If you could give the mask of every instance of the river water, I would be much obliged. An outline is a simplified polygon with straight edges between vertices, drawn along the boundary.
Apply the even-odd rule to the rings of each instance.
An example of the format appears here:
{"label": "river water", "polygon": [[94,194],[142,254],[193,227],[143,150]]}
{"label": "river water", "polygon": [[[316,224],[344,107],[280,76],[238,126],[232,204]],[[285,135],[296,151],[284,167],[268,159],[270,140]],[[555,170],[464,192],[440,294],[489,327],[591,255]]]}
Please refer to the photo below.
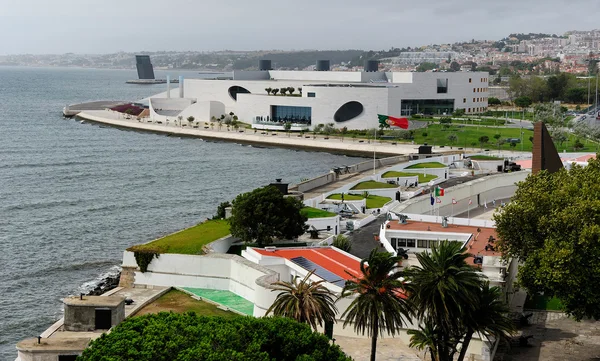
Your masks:
{"label": "river water", "polygon": [[[211,216],[219,203],[280,178],[293,183],[326,172],[334,166],[357,163],[359,159],[330,154],[254,147],[128,131],[80,123],[60,116],[64,104],[103,99],[137,100],[164,90],[167,85],[126,85],[125,80],[136,77],[135,70],[105,70],[89,69],[0,67],[0,270],[0,360],[13,360],[16,356],[15,343],[22,339],[36,336],[62,316],[62,297],[88,291],[106,274],[117,270],[124,249],[195,224]],[[200,77],[192,72],[170,72],[171,76]],[[157,77],[166,77],[165,72],[157,71]]]}

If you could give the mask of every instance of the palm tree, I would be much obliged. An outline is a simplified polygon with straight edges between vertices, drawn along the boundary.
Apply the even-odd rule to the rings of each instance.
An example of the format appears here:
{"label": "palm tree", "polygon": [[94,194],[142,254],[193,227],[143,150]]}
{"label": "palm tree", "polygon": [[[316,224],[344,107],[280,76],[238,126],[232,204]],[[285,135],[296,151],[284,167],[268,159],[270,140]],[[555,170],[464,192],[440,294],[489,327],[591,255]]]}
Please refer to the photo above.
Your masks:
{"label": "palm tree", "polygon": [[438,348],[438,337],[439,331],[435,325],[429,317],[422,325],[419,325],[419,330],[412,329],[407,331],[407,334],[411,336],[409,347],[417,349],[421,351],[424,350],[429,353],[432,361],[439,361]]}
{"label": "palm tree", "polygon": [[324,280],[314,282],[309,279],[314,274],[314,269],[302,279],[296,276],[292,282],[279,281],[272,284],[275,288],[271,291],[283,291],[278,294],[276,299],[266,313],[268,316],[271,312],[276,316],[291,318],[299,322],[309,324],[316,332],[317,326],[322,326],[326,323],[335,321],[335,316],[338,312],[336,307],[333,293],[323,285]]}
{"label": "palm tree", "polygon": [[407,270],[407,276],[410,282],[406,284],[406,288],[409,292],[409,300],[414,307],[418,318],[426,322],[433,322],[438,333],[436,350],[440,361],[450,361],[456,351],[456,345],[460,339],[460,335],[464,334],[464,326],[462,322],[462,316],[469,313],[472,306],[477,300],[477,293],[481,284],[481,279],[474,268],[466,263],[466,258],[470,256],[460,242],[441,241],[439,245],[434,245],[429,253],[425,252],[417,254],[417,258],[420,264]]}
{"label": "palm tree", "polygon": [[347,281],[343,289],[341,297],[356,296],[341,317],[345,318],[344,327],[353,322],[355,332],[364,334],[366,330],[372,339],[371,348],[371,361],[375,361],[377,340],[378,336],[388,332],[393,336],[406,320],[410,318],[412,312],[406,299],[403,294],[404,284],[398,279],[403,275],[398,266],[399,257],[394,257],[387,253],[378,253],[375,248],[367,259],[363,259],[360,264],[361,276]]}
{"label": "palm tree", "polygon": [[502,299],[502,290],[498,287],[490,287],[489,281],[485,281],[477,291],[477,302],[474,303],[472,309],[462,317],[466,328],[466,333],[463,340],[461,351],[457,361],[463,361],[468,347],[474,333],[477,332],[491,342],[494,339],[504,339],[515,331],[513,322],[507,315],[509,311],[507,304]]}

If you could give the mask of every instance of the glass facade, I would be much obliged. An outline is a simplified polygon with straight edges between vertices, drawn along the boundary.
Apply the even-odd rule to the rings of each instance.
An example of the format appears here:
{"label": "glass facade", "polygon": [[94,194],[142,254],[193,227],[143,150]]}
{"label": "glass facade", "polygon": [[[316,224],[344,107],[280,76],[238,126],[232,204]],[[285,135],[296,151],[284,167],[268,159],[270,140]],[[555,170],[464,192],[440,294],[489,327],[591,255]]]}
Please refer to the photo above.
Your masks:
{"label": "glass facade", "polygon": [[[393,249],[397,250],[400,248],[419,248],[430,249],[439,244],[439,240],[423,239],[399,238],[392,237],[390,240],[390,243]],[[464,242],[458,241],[450,240],[450,242],[459,242],[461,245]]]}
{"label": "glass facade", "polygon": [[401,100],[401,115],[409,116],[415,114],[437,115],[450,114],[454,111],[454,99],[416,99],[410,100]]}
{"label": "glass facade", "polygon": [[275,122],[288,122],[311,124],[312,108],[310,107],[288,106],[272,105],[271,108],[271,120]]}

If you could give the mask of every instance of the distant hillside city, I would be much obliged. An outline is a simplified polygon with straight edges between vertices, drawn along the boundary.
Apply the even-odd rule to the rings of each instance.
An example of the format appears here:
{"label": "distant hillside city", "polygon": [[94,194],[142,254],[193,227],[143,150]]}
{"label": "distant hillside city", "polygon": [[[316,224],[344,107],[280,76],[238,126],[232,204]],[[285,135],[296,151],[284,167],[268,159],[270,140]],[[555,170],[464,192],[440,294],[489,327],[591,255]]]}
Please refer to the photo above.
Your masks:
{"label": "distant hillside city", "polygon": [[[140,52],[144,54],[149,54],[156,69],[181,69],[211,71],[256,70],[258,58],[267,58],[272,60],[274,68],[284,70],[313,70],[317,59],[326,59],[331,61],[333,71],[361,71],[365,60],[380,60],[380,70],[393,71],[488,71],[499,85],[503,77],[518,74],[529,74],[542,75],[563,72],[581,75],[597,72],[600,55],[600,29],[590,31],[569,31],[562,35],[537,33],[521,34],[512,34],[500,40],[474,40],[449,44],[437,44],[375,51],[354,50],[306,51],[234,51],[198,52],[194,51],[182,52]],[[88,55],[71,53],[56,55],[12,55],[0,56],[0,65],[111,68],[134,69],[135,64],[134,53],[119,52],[114,54]]]}

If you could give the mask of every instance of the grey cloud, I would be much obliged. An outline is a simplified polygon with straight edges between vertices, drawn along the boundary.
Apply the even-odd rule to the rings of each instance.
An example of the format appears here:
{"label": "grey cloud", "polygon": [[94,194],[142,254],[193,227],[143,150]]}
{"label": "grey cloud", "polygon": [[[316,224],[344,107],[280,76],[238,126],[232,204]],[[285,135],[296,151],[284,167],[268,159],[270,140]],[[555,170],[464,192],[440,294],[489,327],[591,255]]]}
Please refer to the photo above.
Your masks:
{"label": "grey cloud", "polygon": [[600,7],[599,0],[506,0],[501,2],[480,0],[388,0],[376,1],[354,0],[306,0],[297,2],[268,0],[243,1],[239,0],[203,1],[181,0],[148,0],[144,1],[122,0],[87,1],[81,0],[23,0],[0,0],[0,53],[101,53],[119,51],[254,49],[379,49],[476,39],[499,39],[513,32],[539,32],[560,33],[575,29],[581,30],[597,28],[596,14]]}

